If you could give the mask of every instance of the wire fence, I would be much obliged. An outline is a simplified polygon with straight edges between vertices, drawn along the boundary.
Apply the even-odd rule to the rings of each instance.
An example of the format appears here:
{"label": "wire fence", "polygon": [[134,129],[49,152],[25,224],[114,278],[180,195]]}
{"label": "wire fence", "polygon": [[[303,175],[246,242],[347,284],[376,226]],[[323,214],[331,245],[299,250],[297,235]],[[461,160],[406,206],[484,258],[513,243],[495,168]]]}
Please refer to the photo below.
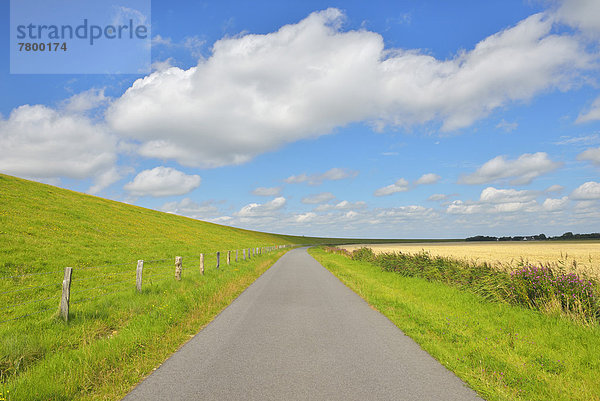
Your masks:
{"label": "wire fence", "polygon": [[[68,320],[70,306],[76,305],[103,297],[134,290],[143,296],[142,287],[154,286],[170,280],[180,281],[182,277],[182,257],[177,257],[173,265],[173,259],[159,259],[95,266],[88,266],[72,268],[68,267],[61,271],[35,272],[11,275],[0,277],[0,324],[46,313],[51,317],[50,310],[61,316],[64,320]],[[228,266],[250,260],[269,252],[290,246],[289,244],[263,247],[255,247],[188,256],[184,257],[186,275],[192,271],[197,275],[203,275],[205,271],[214,270],[222,271]]]}

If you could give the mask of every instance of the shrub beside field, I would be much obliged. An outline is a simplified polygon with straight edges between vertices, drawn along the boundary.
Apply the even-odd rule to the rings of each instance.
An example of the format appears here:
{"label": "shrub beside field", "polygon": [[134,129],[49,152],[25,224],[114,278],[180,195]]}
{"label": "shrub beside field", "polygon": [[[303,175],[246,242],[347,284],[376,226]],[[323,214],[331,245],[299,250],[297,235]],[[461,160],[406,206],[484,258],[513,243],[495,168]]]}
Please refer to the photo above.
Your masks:
{"label": "shrub beside field", "polygon": [[375,254],[370,248],[361,248],[351,252],[335,248],[326,248],[330,252],[343,253],[353,259],[372,263],[380,267],[383,271],[394,272],[403,276],[423,278],[430,281],[440,281],[478,294],[489,300],[512,303],[549,313],[557,313],[585,323],[597,323],[600,319],[600,290],[597,282],[591,278],[543,266],[526,265],[509,273],[490,266],[486,263],[479,265],[440,256],[432,256],[425,252],[412,255],[399,252],[391,252]]}
{"label": "shrub beside field", "polygon": [[[591,401],[600,399],[600,382],[597,378],[600,367],[600,325],[593,323],[585,325],[557,314],[544,314],[526,307],[505,302],[489,302],[491,297],[464,290],[465,286],[452,284],[434,277],[441,275],[437,266],[423,267],[423,275],[390,273],[367,259],[371,257],[367,251],[362,251],[360,257],[350,258],[345,252],[329,253],[322,249],[312,248],[309,252],[344,283],[387,317],[429,353],[468,384],[487,400],[569,400]],[[487,286],[493,286],[492,279],[474,272],[462,274],[447,272],[447,277],[453,275],[466,281],[471,277],[471,283],[488,280]],[[417,263],[412,263],[410,270],[421,271]],[[447,269],[461,269],[457,264]]]}
{"label": "shrub beside field", "polygon": [[[600,280],[600,240],[581,240],[579,241],[530,241],[512,242],[496,241],[474,242],[463,242],[396,244],[372,244],[368,245],[376,254],[381,253],[400,252],[414,255],[425,252],[432,256],[448,257],[463,263],[479,265],[485,264],[504,271],[509,272],[528,264],[547,267],[553,270],[586,275]],[[367,245],[347,245],[342,247],[350,252]]]}

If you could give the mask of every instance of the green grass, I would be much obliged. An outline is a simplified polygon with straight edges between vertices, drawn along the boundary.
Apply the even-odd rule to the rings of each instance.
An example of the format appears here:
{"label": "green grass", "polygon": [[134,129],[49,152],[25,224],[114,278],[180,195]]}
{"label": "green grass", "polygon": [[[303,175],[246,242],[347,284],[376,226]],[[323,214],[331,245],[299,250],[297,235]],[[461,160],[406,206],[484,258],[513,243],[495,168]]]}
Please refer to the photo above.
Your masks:
{"label": "green grass", "polygon": [[208,323],[276,260],[285,252],[281,250],[217,270],[211,269],[202,277],[197,269],[183,271],[182,281],[178,282],[169,277],[160,282],[148,284],[140,295],[133,288],[115,294],[76,305],[68,324],[50,316],[32,320],[23,319],[10,326],[0,326],[3,371],[7,374],[3,389],[16,400],[85,400],[120,399],[167,357]]}
{"label": "green grass", "polygon": [[[0,397],[13,400],[118,399],[191,336],[196,333],[274,262],[285,251],[276,251],[243,261],[227,266],[225,251],[229,250],[298,242],[297,238],[230,228],[111,201],[0,174],[0,340]],[[57,318],[63,271],[66,266],[74,267],[71,294],[70,320],[67,324]],[[135,269],[137,259],[145,259],[143,293],[135,292]],[[183,278],[179,283],[174,280],[174,256],[183,256]],[[205,253],[205,275],[201,276],[199,270],[199,253]],[[216,271],[216,251],[221,251],[221,269]]]}
{"label": "green grass", "polygon": [[[273,253],[225,268],[225,253],[221,255],[222,271],[215,271],[216,252],[279,244],[295,244],[397,242],[401,240],[337,239],[287,236],[232,228],[125,204],[0,174],[0,400],[9,393],[12,400],[118,399],[193,334],[197,332],[275,261],[281,252]],[[56,319],[63,273],[66,266],[73,267],[70,322],[66,323]],[[136,262],[139,258],[145,260],[143,294],[134,291]],[[183,279],[180,283],[173,280],[175,256],[183,256]],[[206,276],[200,276],[198,266],[200,252],[205,254]]]}
{"label": "green grass", "polygon": [[186,253],[196,255],[202,252],[209,254],[217,251],[296,242],[296,238],[231,228],[112,201],[0,174],[0,276],[31,272],[61,270],[66,266],[81,267],[133,262],[140,258],[148,260],[170,258]]}
{"label": "green grass", "polygon": [[597,325],[585,326],[559,316],[549,316],[536,311],[503,303],[491,302],[478,295],[438,282],[386,272],[368,262],[354,261],[342,255],[327,253],[321,249],[311,249],[310,253],[343,282],[388,318],[440,362],[455,373],[486,400],[600,400],[600,382],[597,377],[600,370],[600,329]]}

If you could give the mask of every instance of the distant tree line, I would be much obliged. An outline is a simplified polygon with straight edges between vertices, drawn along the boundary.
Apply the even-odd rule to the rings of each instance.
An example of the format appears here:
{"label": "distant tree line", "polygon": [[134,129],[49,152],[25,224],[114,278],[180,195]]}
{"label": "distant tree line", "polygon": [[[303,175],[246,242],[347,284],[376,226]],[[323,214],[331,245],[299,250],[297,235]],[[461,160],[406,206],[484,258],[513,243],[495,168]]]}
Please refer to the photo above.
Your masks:
{"label": "distant tree line", "polygon": [[577,240],[600,239],[600,233],[578,234],[574,234],[571,232],[566,232],[560,236],[548,237],[543,233],[538,235],[524,236],[505,236],[503,237],[487,236],[480,235],[466,238],[466,241],[533,241],[556,240]]}

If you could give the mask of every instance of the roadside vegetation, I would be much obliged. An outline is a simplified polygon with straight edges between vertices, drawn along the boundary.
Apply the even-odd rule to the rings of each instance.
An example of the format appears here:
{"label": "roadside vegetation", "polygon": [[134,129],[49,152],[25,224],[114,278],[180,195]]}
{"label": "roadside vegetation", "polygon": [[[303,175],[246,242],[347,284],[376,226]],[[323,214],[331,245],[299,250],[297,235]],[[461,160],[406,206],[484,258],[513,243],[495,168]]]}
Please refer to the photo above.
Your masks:
{"label": "roadside vegetation", "polygon": [[[600,382],[596,379],[600,368],[600,327],[598,323],[597,283],[566,275],[566,282],[561,282],[560,273],[527,265],[512,275],[484,266],[478,268],[466,266],[447,258],[433,258],[426,254],[414,256],[391,254],[374,255],[370,250],[364,249],[351,253],[337,249],[312,248],[309,252],[343,282],[388,318],[433,356],[467,383],[487,400],[600,400]],[[559,289],[565,290],[579,299],[576,303],[563,303]],[[589,309],[579,307],[587,301]]]}
{"label": "roadside vegetation", "polygon": [[[211,320],[282,255],[284,250],[277,250],[243,261],[243,249],[276,245],[361,243],[377,241],[287,236],[232,228],[138,207],[0,174],[0,340],[0,400],[79,400],[119,399],[182,344]],[[73,267],[69,322],[60,321],[58,313],[64,268]],[[144,260],[142,292],[136,292],[136,266],[139,259]],[[183,258],[182,281],[174,281],[176,255]],[[201,275],[199,267],[201,252],[204,256],[205,275]],[[220,251],[220,270],[216,269],[216,251]],[[226,263],[226,251],[231,251],[231,266]]]}
{"label": "roadside vegetation", "polygon": [[[119,399],[154,368],[212,319],[286,251],[278,250],[243,260],[242,249],[293,243],[295,238],[230,228],[111,201],[0,174],[0,340],[0,400],[28,400]],[[57,315],[65,266],[73,267],[69,322],[64,322]],[[144,259],[142,293],[135,291],[137,259]],[[182,281],[174,280],[175,256],[183,256]],[[226,262],[226,251],[238,249],[238,262],[233,251],[230,266]],[[205,275],[200,274],[199,253],[204,253]],[[220,268],[216,269],[216,251],[221,251]]]}
{"label": "roadside vegetation", "polygon": [[277,260],[286,251],[280,250],[246,261],[241,261],[233,265],[208,269],[201,276],[196,266],[187,270],[184,268],[181,281],[174,281],[170,262],[167,272],[157,281],[147,283],[141,294],[137,293],[133,285],[120,291],[74,305],[68,323],[63,322],[54,314],[25,318],[0,326],[0,335],[2,339],[0,367],[2,374],[2,389],[8,400],[85,400],[120,399],[138,382],[208,323]]}

